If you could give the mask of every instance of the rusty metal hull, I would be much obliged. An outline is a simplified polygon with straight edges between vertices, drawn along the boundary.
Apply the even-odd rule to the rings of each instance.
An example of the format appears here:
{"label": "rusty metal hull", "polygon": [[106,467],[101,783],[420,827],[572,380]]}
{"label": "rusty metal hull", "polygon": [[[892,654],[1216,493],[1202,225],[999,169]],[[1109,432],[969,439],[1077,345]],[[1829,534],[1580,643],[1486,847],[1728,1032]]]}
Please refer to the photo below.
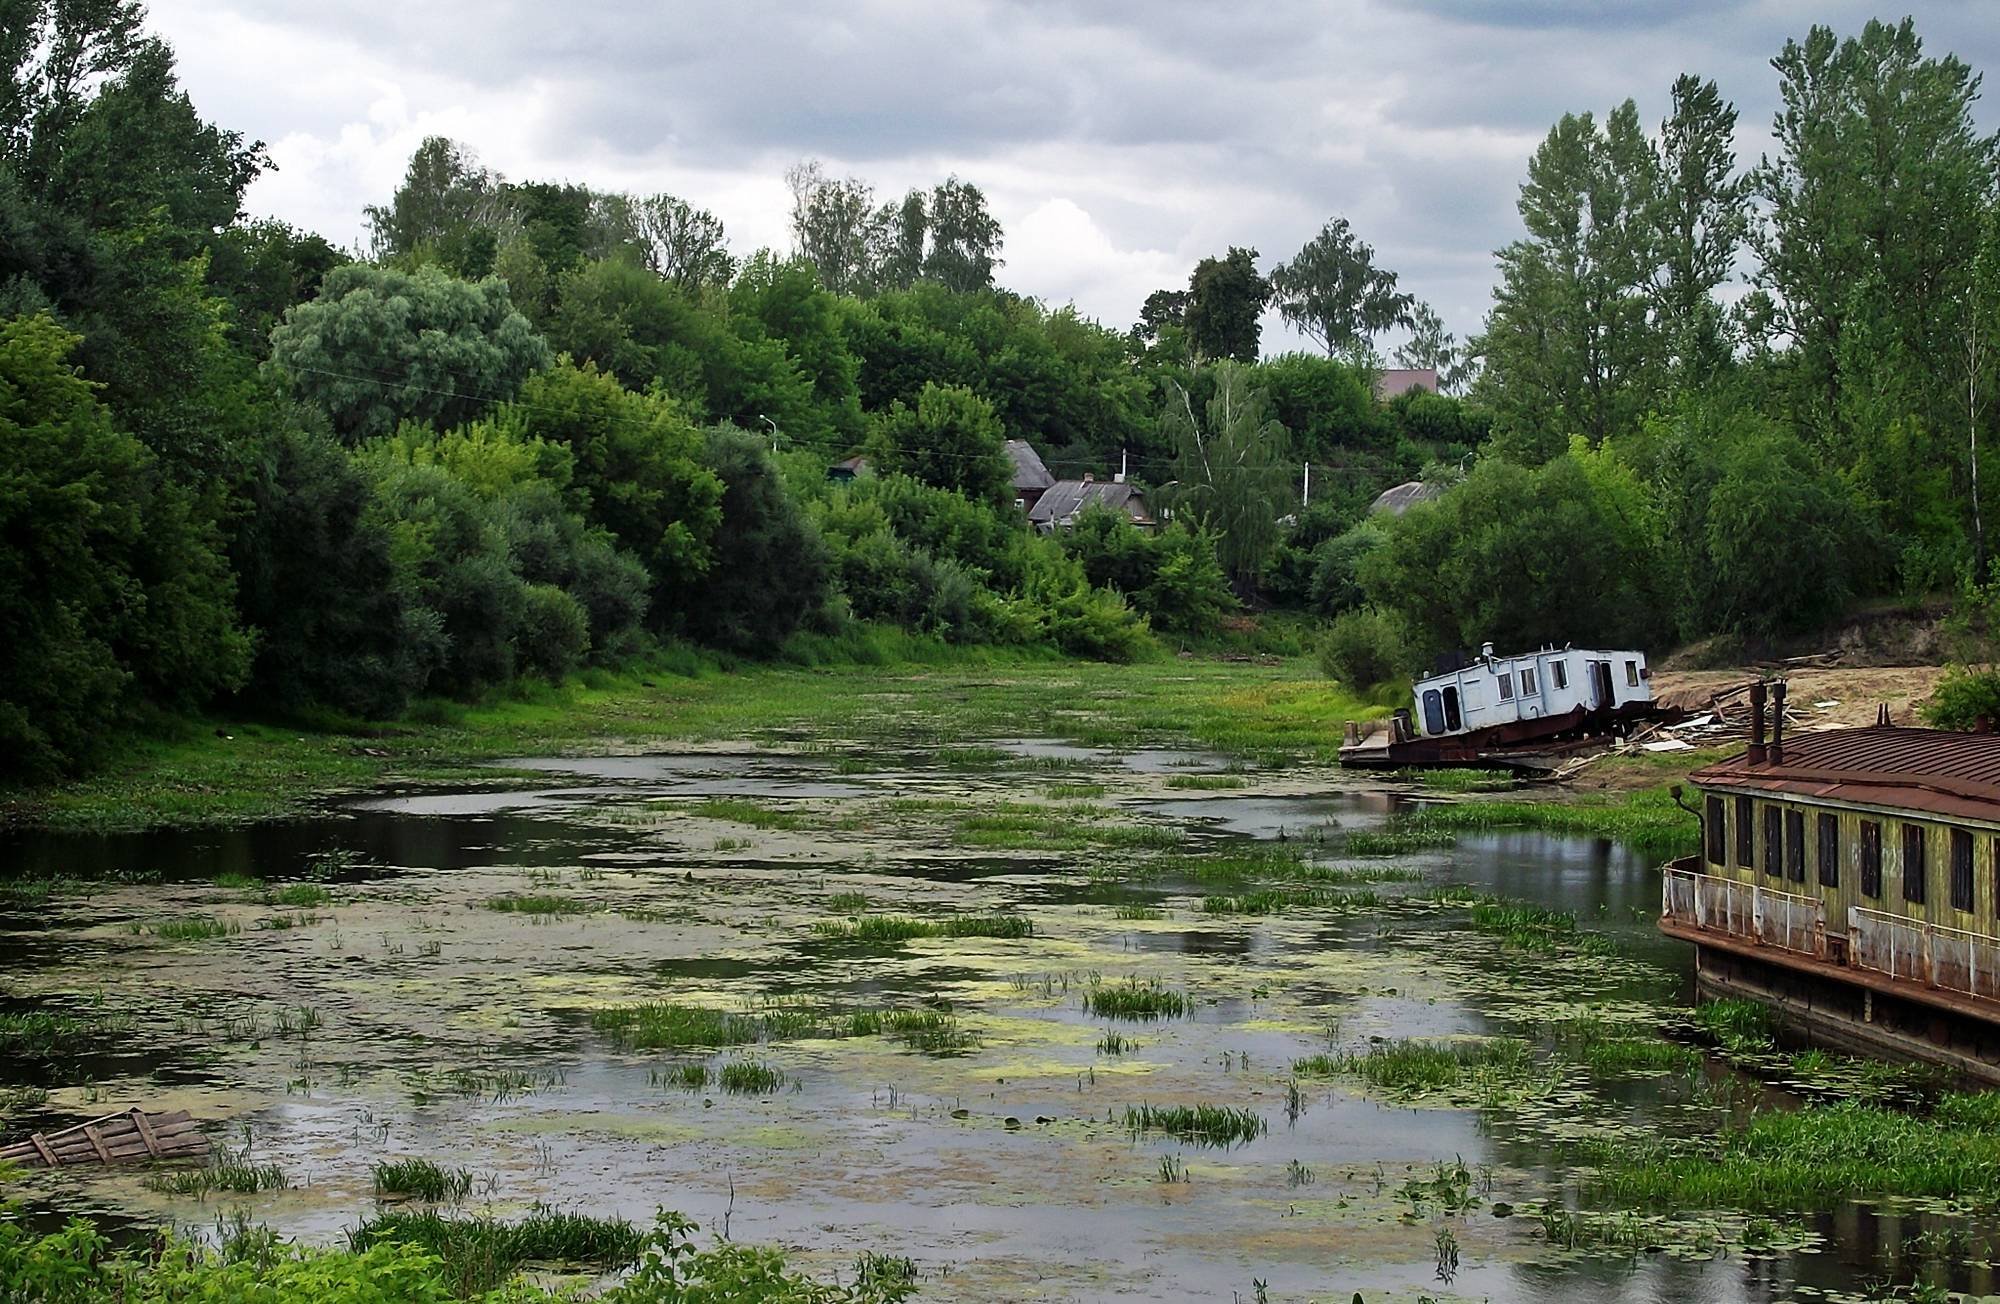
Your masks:
{"label": "rusty metal hull", "polygon": [[1563,714],[1487,727],[1459,734],[1392,741],[1381,747],[1355,746],[1341,748],[1340,762],[1344,768],[1367,769],[1439,768],[1490,768],[1534,772],[1552,770],[1565,758],[1608,737],[1619,736],[1638,725],[1677,718],[1680,713],[1651,703],[1631,703],[1612,710],[1577,709]]}

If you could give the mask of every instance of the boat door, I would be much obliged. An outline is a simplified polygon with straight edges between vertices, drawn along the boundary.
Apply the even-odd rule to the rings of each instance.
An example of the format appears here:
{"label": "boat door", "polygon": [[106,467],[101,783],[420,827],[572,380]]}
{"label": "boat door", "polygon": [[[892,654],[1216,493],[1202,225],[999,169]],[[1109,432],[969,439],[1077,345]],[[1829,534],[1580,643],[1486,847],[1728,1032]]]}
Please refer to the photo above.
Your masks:
{"label": "boat door", "polygon": [[1425,733],[1433,736],[1441,734],[1445,731],[1445,727],[1441,693],[1436,688],[1424,691],[1422,703]]}
{"label": "boat door", "polygon": [[1598,709],[1610,709],[1615,703],[1612,670],[1610,661],[1596,661],[1589,664],[1593,688],[1593,700],[1591,705]]}

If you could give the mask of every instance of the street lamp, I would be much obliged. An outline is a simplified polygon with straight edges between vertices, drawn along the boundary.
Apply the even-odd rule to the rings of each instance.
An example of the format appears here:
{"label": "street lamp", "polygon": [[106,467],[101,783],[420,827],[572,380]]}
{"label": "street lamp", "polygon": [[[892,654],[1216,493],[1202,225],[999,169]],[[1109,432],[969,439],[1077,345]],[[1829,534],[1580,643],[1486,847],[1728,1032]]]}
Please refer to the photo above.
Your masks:
{"label": "street lamp", "polygon": [[780,434],[778,424],[766,415],[760,414],[758,419],[770,426],[773,435],[772,450],[774,456],[778,451],[778,444]]}

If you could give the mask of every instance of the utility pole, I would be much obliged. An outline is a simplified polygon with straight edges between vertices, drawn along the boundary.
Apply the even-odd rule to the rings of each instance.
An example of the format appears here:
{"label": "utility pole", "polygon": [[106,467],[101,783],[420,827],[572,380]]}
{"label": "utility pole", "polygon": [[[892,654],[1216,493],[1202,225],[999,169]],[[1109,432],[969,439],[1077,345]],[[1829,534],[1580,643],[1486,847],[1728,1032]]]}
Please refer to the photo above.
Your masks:
{"label": "utility pole", "polygon": [[1304,464],[1304,477],[1301,507],[1309,506],[1310,500],[1310,463],[1308,459]]}

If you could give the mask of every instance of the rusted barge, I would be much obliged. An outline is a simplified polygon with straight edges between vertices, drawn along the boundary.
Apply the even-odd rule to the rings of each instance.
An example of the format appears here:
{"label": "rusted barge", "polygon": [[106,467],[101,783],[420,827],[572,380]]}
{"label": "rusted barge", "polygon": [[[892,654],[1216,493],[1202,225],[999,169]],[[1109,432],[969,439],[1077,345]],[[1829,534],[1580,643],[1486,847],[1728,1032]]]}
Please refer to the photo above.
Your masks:
{"label": "rusted barge", "polygon": [[1674,717],[1654,702],[1649,666],[1642,651],[1544,647],[1530,652],[1499,654],[1486,642],[1477,656],[1456,655],[1413,685],[1412,707],[1399,710],[1384,722],[1349,723],[1338,757],[1343,767],[1361,769],[1480,767],[1540,772],[1554,768],[1566,756],[1642,724]]}
{"label": "rusted barge", "polygon": [[1665,867],[1661,931],[1695,944],[1697,985],[1703,995],[1753,997],[1810,1040],[1868,1054],[1938,1063],[1971,1077],[2000,1084],[2000,736],[1891,726],[1885,711],[1875,726],[1784,737],[1784,684],[1771,686],[1771,738],[1766,742],[1766,686],[1751,689],[1751,743],[1744,753],[1693,772],[1688,781],[1700,792],[1701,852]]}

